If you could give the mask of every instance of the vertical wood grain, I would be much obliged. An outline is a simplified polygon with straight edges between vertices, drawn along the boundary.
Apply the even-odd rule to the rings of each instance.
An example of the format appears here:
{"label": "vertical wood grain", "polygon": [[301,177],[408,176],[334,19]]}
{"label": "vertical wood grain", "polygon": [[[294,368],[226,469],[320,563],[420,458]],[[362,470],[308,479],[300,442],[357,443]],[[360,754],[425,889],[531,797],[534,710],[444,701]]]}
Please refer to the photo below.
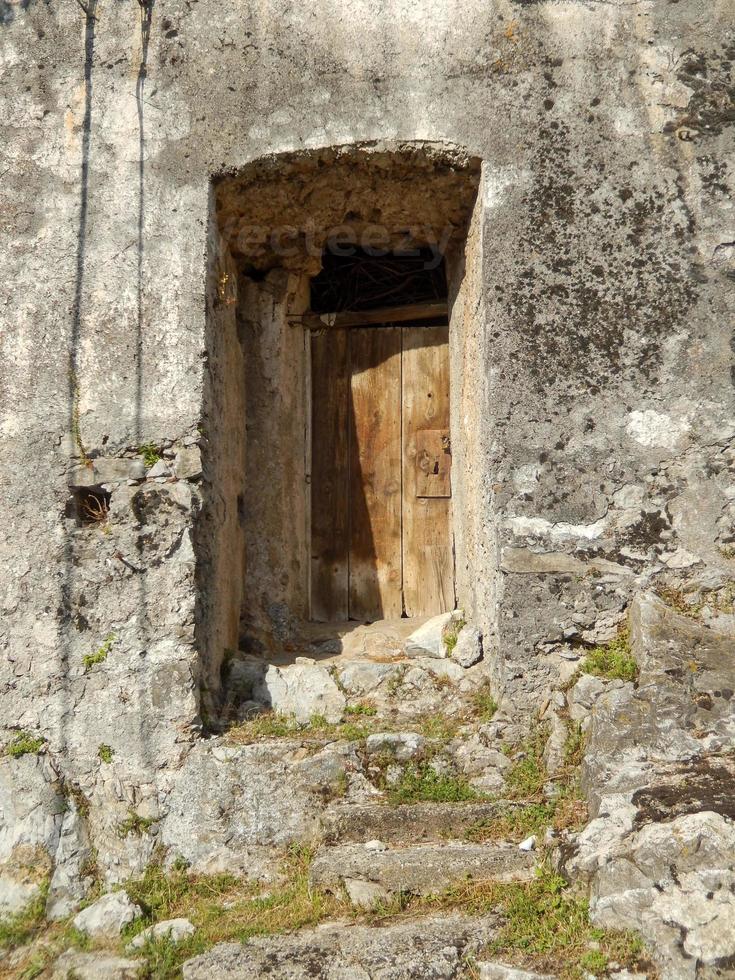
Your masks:
{"label": "vertical wood grain", "polygon": [[402,539],[404,604],[407,616],[433,615],[454,608],[453,558],[451,536],[451,500],[446,497],[417,497],[422,488],[417,485],[417,444],[420,440],[418,433],[425,430],[449,430],[449,379],[448,327],[402,327],[402,400],[403,422],[402,429],[403,501]]}
{"label": "vertical wood grain", "polygon": [[350,618],[364,620],[400,617],[402,610],[401,518],[401,328],[357,328],[350,331],[351,390],[350,487],[350,539],[349,608]]}
{"label": "vertical wood grain", "polygon": [[311,618],[316,621],[339,621],[348,619],[348,499],[349,368],[347,331],[333,331],[311,337],[312,405],[311,523]]}

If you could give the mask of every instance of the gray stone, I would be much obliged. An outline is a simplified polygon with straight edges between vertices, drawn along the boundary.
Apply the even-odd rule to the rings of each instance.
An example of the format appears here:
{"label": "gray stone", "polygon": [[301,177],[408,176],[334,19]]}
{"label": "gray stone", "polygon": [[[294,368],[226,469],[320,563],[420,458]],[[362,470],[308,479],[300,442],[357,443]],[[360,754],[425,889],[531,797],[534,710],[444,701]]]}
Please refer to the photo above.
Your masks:
{"label": "gray stone", "polygon": [[335,777],[350,765],[351,756],[330,748],[314,755],[305,749],[299,739],[239,746],[231,745],[220,738],[196,744],[179,771],[167,773],[161,780],[162,810],[159,837],[161,844],[186,859],[197,872],[219,870],[269,878],[279,873],[283,848],[292,843],[313,840],[320,833],[320,815],[327,802],[324,791],[332,790]]}
{"label": "gray stone", "polygon": [[731,743],[735,714],[731,699],[717,698],[716,692],[732,682],[732,639],[675,612],[651,595],[637,597],[631,609],[631,645],[640,669],[638,685],[618,685],[592,697],[590,734],[583,767],[583,782],[594,818],[578,837],[567,870],[591,883],[591,918],[604,927],[638,929],[648,944],[664,975],[673,980],[690,980],[735,955],[735,831],[731,787],[735,778],[735,763],[724,747]]}
{"label": "gray stone", "polygon": [[132,902],[123,890],[107,893],[77,914],[73,920],[73,924],[77,929],[93,938],[106,939],[112,939],[117,937],[125,926],[132,922],[142,914],[140,908]]}
{"label": "gray stone", "polygon": [[159,939],[166,937],[173,943],[178,943],[192,935],[196,930],[193,924],[186,918],[177,918],[158,922],[141,931],[130,943],[127,948],[128,952],[142,948],[150,938]]}
{"label": "gray stone", "polygon": [[269,666],[262,679],[253,685],[253,698],[285,715],[291,715],[299,722],[307,723],[314,715],[321,715],[330,723],[340,721],[347,702],[345,697],[326,668],[307,658],[297,658],[296,663],[285,667]]}
{"label": "gray stone", "polygon": [[313,980],[318,977],[346,980],[458,980],[464,974],[466,959],[491,941],[497,924],[495,917],[475,918],[449,915],[445,917],[374,927],[344,923],[324,926],[288,936],[257,937],[244,944],[228,943],[218,945],[208,952],[186,962],[183,967],[183,980],[210,980],[214,977],[226,977],[230,980],[259,980],[268,974],[283,980]]}
{"label": "gray stone", "polygon": [[136,481],[145,477],[145,468],[141,460],[122,457],[98,457],[86,464],[76,466],[70,473],[68,482],[70,486],[80,487],[127,482],[129,480]]}
{"label": "gray stone", "polygon": [[337,674],[341,688],[353,696],[360,697],[372,694],[384,681],[396,673],[397,667],[392,664],[354,661],[338,667]]}
{"label": "gray stone", "polygon": [[184,447],[176,454],[174,466],[175,475],[180,479],[195,479],[201,476],[202,470],[201,449],[196,445]]}
{"label": "gray stone", "polygon": [[421,754],[425,748],[426,742],[424,737],[416,733],[378,733],[368,736],[366,743],[366,749],[369,755],[384,753],[392,756],[398,761],[407,761]]}
{"label": "gray stone", "polygon": [[87,952],[68,950],[54,962],[51,975],[53,980],[68,980],[73,977],[77,980],[135,980],[139,977],[141,965],[140,960],[125,958],[101,951]]}
{"label": "gray stone", "polygon": [[423,802],[391,806],[369,803],[358,805],[337,805],[330,808],[324,813],[324,829],[329,840],[339,840],[343,842],[357,842],[377,839],[387,842],[415,843],[421,841],[461,838],[468,829],[481,823],[487,823],[509,810],[522,810],[525,804],[493,801],[459,803],[437,803]]}
{"label": "gray stone", "polygon": [[171,471],[166,461],[162,459],[160,459],[155,463],[146,471],[145,476],[150,479],[162,477],[167,477],[171,475]]}
{"label": "gray stone", "polygon": [[72,798],[67,801],[67,808],[63,816],[58,843],[54,857],[54,870],[50,881],[46,905],[46,917],[51,920],[64,919],[77,909],[92,888],[94,881],[88,870],[93,854],[85,823],[79,812],[77,802]]}
{"label": "gray stone", "polygon": [[444,658],[448,656],[443,637],[444,631],[452,620],[454,614],[449,612],[432,617],[410,634],[405,643],[405,651],[408,656],[415,657],[421,657]]}
{"label": "gray stone", "polygon": [[28,753],[18,758],[0,756],[0,913],[7,914],[19,911],[37,894],[45,877],[52,870],[65,821],[66,802],[60,784],[47,756]]}
{"label": "gray stone", "polygon": [[531,854],[520,852],[516,845],[503,843],[479,845],[448,841],[440,843],[431,843],[392,847],[382,852],[367,851],[361,844],[343,844],[322,848],[316,855],[310,868],[310,880],[313,885],[337,891],[346,878],[376,883],[390,893],[405,891],[424,895],[437,893],[468,877],[479,879],[512,880],[528,880],[532,875],[535,862]]}
{"label": "gray stone", "polygon": [[479,971],[479,980],[553,980],[553,975],[532,972],[503,964],[494,962],[479,961],[476,966]]}
{"label": "gray stone", "polygon": [[390,894],[382,885],[362,879],[343,878],[343,884],[351,903],[356,906],[364,908],[372,908],[376,902],[385,900],[389,898]]}
{"label": "gray stone", "polygon": [[451,653],[452,659],[463,667],[468,668],[479,662],[483,658],[482,635],[478,629],[470,624],[466,624],[460,631],[454,648]]}

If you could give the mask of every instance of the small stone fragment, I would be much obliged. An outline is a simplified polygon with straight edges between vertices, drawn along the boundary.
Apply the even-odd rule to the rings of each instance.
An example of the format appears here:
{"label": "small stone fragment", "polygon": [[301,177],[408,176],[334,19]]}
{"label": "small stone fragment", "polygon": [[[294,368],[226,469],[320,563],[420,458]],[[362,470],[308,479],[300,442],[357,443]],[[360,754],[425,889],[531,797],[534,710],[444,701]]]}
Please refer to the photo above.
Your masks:
{"label": "small stone fragment", "polygon": [[452,619],[453,613],[449,612],[432,617],[421,626],[410,634],[406,641],[405,651],[408,656],[415,657],[430,657],[442,659],[447,657],[447,650],[443,638],[444,631]]}
{"label": "small stone fragment", "polygon": [[170,475],[170,470],[165,460],[159,459],[146,473],[147,478],[151,479],[161,477],[166,477]]}
{"label": "small stone fragment", "polygon": [[377,901],[387,899],[389,895],[388,891],[378,884],[373,882],[358,879],[344,878],[344,885],[351,903],[356,906],[363,908],[372,908]]}
{"label": "small stone fragment", "polygon": [[201,476],[202,471],[201,454],[199,447],[195,445],[182,448],[177,454],[175,460],[175,475],[180,479],[193,479]]}
{"label": "small stone fragment", "polygon": [[480,980],[555,980],[551,975],[534,973],[499,963],[480,962],[477,965],[479,969],[479,976]]}
{"label": "small stone fragment", "polygon": [[124,891],[118,891],[105,894],[95,902],[77,914],[73,920],[73,925],[80,931],[94,938],[116,938],[120,933],[125,925],[129,924],[141,915],[141,909],[131,901]]}
{"label": "small stone fragment", "polygon": [[366,842],[364,846],[366,850],[377,852],[381,852],[387,850],[387,845],[383,842],[376,839]]}
{"label": "small stone fragment", "polygon": [[407,732],[409,733],[378,733],[367,737],[366,744],[366,749],[369,754],[388,753],[398,761],[406,761],[414,757],[422,752],[425,744],[425,739],[417,733]]}
{"label": "small stone fragment", "polygon": [[526,851],[533,851],[536,847],[536,839],[535,835],[531,835],[520,843],[518,846],[519,850]]}
{"label": "small stone fragment", "polygon": [[140,973],[141,960],[137,959],[129,959],[100,952],[82,952],[70,949],[63,953],[56,961],[53,966],[51,976],[52,980],[67,980],[71,977],[81,980],[136,980]]}
{"label": "small stone fragment", "polygon": [[178,918],[174,919],[161,921],[141,931],[131,942],[127,947],[128,951],[139,949],[151,938],[157,939],[167,937],[172,943],[177,943],[190,936],[196,931],[194,926],[187,918]]}
{"label": "small stone fragment", "polygon": [[480,661],[483,656],[482,635],[478,629],[470,624],[466,624],[459,633],[456,644],[451,654],[452,659],[465,668],[469,668]]}

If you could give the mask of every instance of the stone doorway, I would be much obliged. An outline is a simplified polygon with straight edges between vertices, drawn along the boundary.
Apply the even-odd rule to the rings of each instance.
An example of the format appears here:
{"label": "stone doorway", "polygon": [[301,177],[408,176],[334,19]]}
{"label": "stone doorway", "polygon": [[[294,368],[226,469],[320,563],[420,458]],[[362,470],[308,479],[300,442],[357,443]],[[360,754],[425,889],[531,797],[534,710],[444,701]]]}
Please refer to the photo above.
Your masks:
{"label": "stone doorway", "polygon": [[[232,661],[246,654],[274,663],[316,653],[308,626],[355,617],[352,628],[368,620],[412,617],[419,619],[461,605],[471,612],[474,602],[478,494],[476,460],[481,430],[474,423],[486,378],[476,355],[482,236],[474,215],[481,162],[456,149],[425,144],[332,148],[259,161],[214,181],[208,295],[207,396],[203,420],[205,505],[197,529],[203,690],[226,690]],[[373,246],[377,229],[384,264],[408,250],[432,275],[408,277],[398,289],[390,276],[366,303],[355,293],[331,294],[323,287],[334,239],[346,235],[358,258]],[[386,482],[394,485],[378,514],[370,465],[390,459]],[[350,490],[349,473],[359,484],[342,516],[314,501]],[[314,544],[343,535],[339,560]],[[325,400],[342,390],[341,410],[324,415]],[[372,448],[390,433],[388,454],[377,461]],[[378,393],[381,423],[374,432],[370,426]],[[354,466],[337,467],[338,456],[352,451]],[[330,578],[340,580],[340,591],[330,589]],[[333,432],[319,439],[319,424]]]}

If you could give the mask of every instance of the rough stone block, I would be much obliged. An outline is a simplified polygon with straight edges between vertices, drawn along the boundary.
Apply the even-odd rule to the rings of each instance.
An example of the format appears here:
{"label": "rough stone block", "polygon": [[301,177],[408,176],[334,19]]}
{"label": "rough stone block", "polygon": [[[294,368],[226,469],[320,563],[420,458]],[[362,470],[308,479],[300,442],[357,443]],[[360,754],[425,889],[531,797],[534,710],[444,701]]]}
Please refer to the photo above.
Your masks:
{"label": "rough stone block", "polygon": [[340,721],[346,704],[345,697],[326,668],[307,658],[297,658],[296,664],[285,667],[269,666],[263,678],[253,685],[253,698],[270,707],[275,711],[287,715],[293,715],[297,721],[307,723],[313,715],[322,715],[331,723]]}
{"label": "rough stone block", "polygon": [[459,633],[456,644],[451,653],[452,659],[463,667],[468,668],[479,662],[483,658],[482,635],[478,629],[470,624],[466,624]]}
{"label": "rough stone block", "polygon": [[76,915],[73,921],[74,927],[93,938],[116,939],[124,927],[132,922],[142,914],[140,908],[132,902],[124,891],[117,891],[106,894]]}

